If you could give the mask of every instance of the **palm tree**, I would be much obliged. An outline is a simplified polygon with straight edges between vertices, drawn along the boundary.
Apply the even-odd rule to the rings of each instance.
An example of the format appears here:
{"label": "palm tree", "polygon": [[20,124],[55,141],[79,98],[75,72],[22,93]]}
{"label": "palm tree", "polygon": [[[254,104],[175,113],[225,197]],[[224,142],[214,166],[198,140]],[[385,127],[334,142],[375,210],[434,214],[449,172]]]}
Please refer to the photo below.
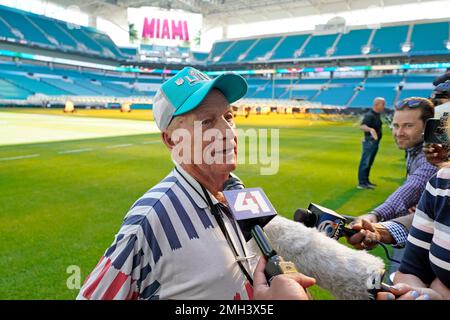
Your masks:
{"label": "palm tree", "polygon": [[129,26],[129,39],[131,43],[134,43],[137,39],[138,41],[138,33],[136,29],[134,24],[132,23],[130,23]]}

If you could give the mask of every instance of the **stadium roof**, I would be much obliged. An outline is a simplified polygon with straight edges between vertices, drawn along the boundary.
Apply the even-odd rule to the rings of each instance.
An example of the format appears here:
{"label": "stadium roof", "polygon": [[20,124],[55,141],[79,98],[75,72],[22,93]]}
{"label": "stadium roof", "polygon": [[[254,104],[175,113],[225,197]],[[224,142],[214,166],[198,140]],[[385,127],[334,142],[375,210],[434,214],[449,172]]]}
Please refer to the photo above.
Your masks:
{"label": "stadium roof", "polygon": [[[74,4],[79,7],[81,11],[90,13],[103,12],[108,9],[133,7],[150,6],[168,9],[178,9],[196,13],[201,13],[205,19],[219,21],[227,24],[260,21],[321,14],[348,11],[360,9],[366,9],[370,7],[385,7],[411,3],[411,0],[254,0],[250,1],[246,0],[78,0],[75,2],[72,0],[52,0],[52,2],[65,6],[73,6]],[[427,2],[432,0],[415,0],[414,3]]]}

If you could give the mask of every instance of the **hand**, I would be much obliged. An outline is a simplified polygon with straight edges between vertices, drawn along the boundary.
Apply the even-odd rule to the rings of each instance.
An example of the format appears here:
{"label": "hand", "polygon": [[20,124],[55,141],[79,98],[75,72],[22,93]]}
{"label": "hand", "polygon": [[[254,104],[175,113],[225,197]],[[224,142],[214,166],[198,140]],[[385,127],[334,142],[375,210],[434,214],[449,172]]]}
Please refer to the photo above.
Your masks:
{"label": "hand", "polygon": [[264,271],[266,264],[266,260],[262,257],[261,257],[254,271],[254,281],[253,285],[254,293],[254,300],[309,300],[309,296],[305,289],[315,284],[315,279],[299,273],[283,274],[275,276],[272,280],[270,287],[267,283]]}
{"label": "hand", "polygon": [[414,214],[416,210],[416,206],[412,206],[412,207],[408,209],[408,213],[410,214]]}
{"label": "hand", "polygon": [[368,213],[370,214],[366,214],[356,217],[352,223],[350,223],[351,228],[354,224],[359,223],[360,223],[362,219],[366,220],[369,222],[374,223],[378,222],[378,216],[372,213]]}
{"label": "hand", "polygon": [[407,284],[403,283],[399,283],[394,286],[390,286],[390,292],[379,292],[377,295],[377,300],[442,300],[443,298],[438,292],[432,289],[428,288],[413,287]]}
{"label": "hand", "polygon": [[376,130],[372,128],[371,127],[370,133],[374,140],[378,140],[378,136]]}
{"label": "hand", "polygon": [[[352,225],[352,229],[359,232],[352,236],[347,238],[348,243],[352,245],[357,249],[361,250],[362,249],[371,249],[378,245],[378,241],[382,240],[381,233],[375,227],[375,223],[373,224],[367,220],[363,219],[363,220],[358,221]],[[384,228],[381,224],[379,227]]]}
{"label": "hand", "polygon": [[440,144],[424,144],[423,149],[422,149],[425,154],[427,161],[431,164],[437,166],[443,163],[444,162],[448,161],[448,152],[447,148]]}

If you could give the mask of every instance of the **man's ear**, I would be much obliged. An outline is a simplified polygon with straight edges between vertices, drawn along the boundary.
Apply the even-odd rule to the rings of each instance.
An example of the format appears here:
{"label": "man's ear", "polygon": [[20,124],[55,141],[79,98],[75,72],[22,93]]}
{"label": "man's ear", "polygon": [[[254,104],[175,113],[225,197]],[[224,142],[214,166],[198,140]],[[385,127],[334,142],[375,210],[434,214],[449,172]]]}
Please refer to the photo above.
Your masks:
{"label": "man's ear", "polygon": [[171,135],[169,131],[168,130],[164,130],[166,131],[161,132],[161,138],[166,146],[171,150],[175,147],[175,144],[171,138]]}

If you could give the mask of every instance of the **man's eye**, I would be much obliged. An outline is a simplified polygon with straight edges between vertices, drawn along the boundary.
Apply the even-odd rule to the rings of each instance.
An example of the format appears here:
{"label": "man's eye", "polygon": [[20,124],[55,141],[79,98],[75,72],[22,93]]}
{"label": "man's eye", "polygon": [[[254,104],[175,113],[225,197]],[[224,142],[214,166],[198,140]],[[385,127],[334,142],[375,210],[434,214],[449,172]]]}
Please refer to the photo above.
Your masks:
{"label": "man's eye", "polygon": [[202,123],[203,126],[211,124],[212,121],[209,119],[205,119],[207,120],[203,120]]}
{"label": "man's eye", "polygon": [[233,114],[227,114],[226,116],[225,114],[225,119],[230,122],[231,121],[235,120],[234,119],[234,118]]}

